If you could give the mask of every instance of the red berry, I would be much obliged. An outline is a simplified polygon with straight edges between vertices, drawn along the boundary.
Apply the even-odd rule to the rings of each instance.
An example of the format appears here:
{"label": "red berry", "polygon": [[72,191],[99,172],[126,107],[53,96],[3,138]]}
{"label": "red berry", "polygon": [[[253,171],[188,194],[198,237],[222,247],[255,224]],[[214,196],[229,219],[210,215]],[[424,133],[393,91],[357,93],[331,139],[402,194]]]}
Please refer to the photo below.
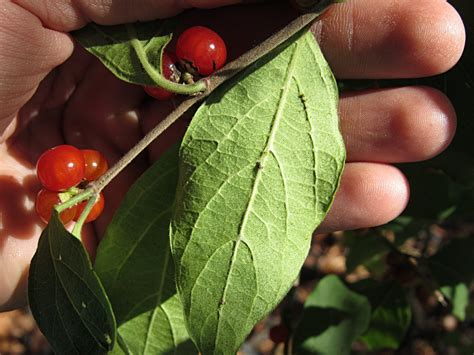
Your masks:
{"label": "red berry", "polygon": [[[94,221],[100,216],[103,211],[105,204],[104,196],[101,192],[96,202],[89,213],[84,223],[88,223]],[[84,209],[89,201],[83,201],[77,206],[77,210],[74,217],[74,220],[77,221],[84,210]]]}
{"label": "red berry", "polygon": [[288,328],[284,325],[283,324],[279,324],[279,325],[272,327],[269,331],[269,338],[275,343],[281,343],[287,341],[289,336],[289,332]]}
{"label": "red berry", "polygon": [[[61,202],[58,192],[53,192],[42,188],[37,195],[36,199],[35,208],[37,213],[42,220],[46,223],[48,223],[51,217],[53,207]],[[71,222],[76,214],[77,207],[75,206],[71,207],[60,213],[60,218],[64,225]]]}
{"label": "red berry", "polygon": [[85,166],[84,179],[88,181],[93,181],[97,179],[103,175],[108,169],[108,163],[106,159],[103,154],[98,151],[94,150],[81,150],[85,162]]}
{"label": "red berry", "polygon": [[[174,77],[177,76],[177,69],[175,65],[177,58],[173,55],[167,52],[164,52],[162,58],[162,75],[167,79],[172,81],[176,81]],[[160,87],[152,86],[145,86],[144,89],[147,94],[153,97],[158,100],[163,101],[171,99],[175,94],[164,89]]]}
{"label": "red berry", "polygon": [[65,191],[81,182],[84,177],[85,165],[83,156],[80,150],[70,145],[61,145],[48,150],[39,157],[37,164],[37,175],[43,187],[51,191]]}
{"label": "red berry", "polygon": [[224,66],[227,56],[227,51],[225,43],[221,37],[215,32],[208,28],[200,26],[196,26],[188,29],[179,36],[176,46],[176,53],[178,58],[182,61],[190,63],[197,71],[200,75],[207,76]]}

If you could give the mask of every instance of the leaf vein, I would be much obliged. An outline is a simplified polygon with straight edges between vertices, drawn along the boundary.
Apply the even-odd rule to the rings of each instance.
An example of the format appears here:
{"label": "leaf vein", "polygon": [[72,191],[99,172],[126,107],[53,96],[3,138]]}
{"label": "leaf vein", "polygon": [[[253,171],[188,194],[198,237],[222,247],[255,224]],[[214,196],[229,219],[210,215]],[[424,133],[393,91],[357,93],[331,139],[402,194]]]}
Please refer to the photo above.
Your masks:
{"label": "leaf vein", "polygon": [[[240,242],[245,239],[244,231],[249,217],[249,212],[252,208],[257,194],[259,184],[261,180],[262,172],[265,168],[265,162],[268,158],[268,152],[272,150],[274,139],[283,115],[284,108],[287,101],[289,92],[291,79],[294,75],[295,68],[295,64],[299,47],[298,42],[293,43],[294,48],[290,62],[288,66],[284,85],[281,91],[281,95],[276,113],[274,117],[268,140],[262,153],[260,162],[263,168],[258,170],[255,179],[250,197],[238,232],[238,236],[236,241],[234,247],[230,263],[229,271],[227,275],[222,297],[225,300],[229,284],[229,277],[232,272]],[[220,334],[221,320],[220,314],[221,314],[222,305],[220,305],[218,309],[218,315],[217,334]],[[214,338],[217,343],[218,336]],[[252,308],[250,312],[252,314]]]}

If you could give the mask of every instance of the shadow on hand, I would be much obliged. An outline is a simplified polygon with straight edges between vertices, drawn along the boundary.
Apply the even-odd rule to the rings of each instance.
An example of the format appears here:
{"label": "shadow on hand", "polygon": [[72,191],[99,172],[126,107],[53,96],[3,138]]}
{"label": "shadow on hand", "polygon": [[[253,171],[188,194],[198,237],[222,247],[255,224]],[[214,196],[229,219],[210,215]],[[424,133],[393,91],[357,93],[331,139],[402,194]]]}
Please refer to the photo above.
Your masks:
{"label": "shadow on hand", "polygon": [[11,311],[20,308],[24,307],[27,303],[27,298],[26,293],[28,282],[29,265],[25,265],[22,272],[17,284],[11,293],[10,296],[2,306],[0,312]]}
{"label": "shadow on hand", "polygon": [[34,206],[35,197],[40,188],[37,180],[34,175],[30,175],[24,178],[23,183],[21,183],[13,176],[0,176],[0,249],[3,248],[7,238],[11,237],[15,238],[28,239],[34,236],[35,228],[40,222],[36,214]]}

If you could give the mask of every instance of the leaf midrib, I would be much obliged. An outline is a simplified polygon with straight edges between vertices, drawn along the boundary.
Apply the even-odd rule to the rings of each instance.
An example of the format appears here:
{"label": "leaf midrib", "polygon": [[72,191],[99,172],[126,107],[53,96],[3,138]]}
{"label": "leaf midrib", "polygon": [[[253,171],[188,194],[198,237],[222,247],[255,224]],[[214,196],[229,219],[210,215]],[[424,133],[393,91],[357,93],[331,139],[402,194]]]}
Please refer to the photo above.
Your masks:
{"label": "leaf midrib", "polygon": [[295,64],[299,47],[298,41],[294,43],[294,49],[287,70],[287,75],[283,87],[277,110],[274,117],[268,140],[259,160],[261,169],[258,169],[252,189],[251,195],[238,232],[238,237],[235,242],[229,267],[222,296],[223,303],[218,306],[218,321],[214,347],[217,348],[217,342],[219,337],[221,322],[221,312],[224,306],[229,283],[229,278],[232,273],[232,270],[235,263],[238,249],[241,242],[244,238],[243,233],[249,217],[250,212],[254,203],[257,193],[258,187],[260,183],[263,170],[265,167],[265,163],[271,151],[274,155],[272,149],[275,138],[275,136],[282,118],[289,91],[296,66]]}
{"label": "leaf midrib", "polygon": [[[96,337],[94,333],[82,319],[78,310],[67,290],[62,279],[59,274],[57,269],[54,255],[52,247],[51,229],[48,233],[48,244],[51,257],[53,262],[52,262],[56,277],[55,277],[60,283],[69,301],[76,313],[80,320],[82,324],[92,337],[100,346],[100,347],[104,349],[102,346],[102,342]],[[77,350],[78,350],[74,343],[72,343]],[[86,282],[84,282],[90,290],[91,291]],[[59,308],[58,310],[60,315]],[[69,339],[69,334],[68,337]]]}
{"label": "leaf midrib", "polygon": [[149,344],[149,340],[151,337],[151,333],[155,317],[156,317],[157,312],[160,307],[162,301],[163,287],[164,289],[165,280],[165,276],[168,269],[169,258],[170,254],[170,248],[168,247],[165,255],[159,288],[157,293],[156,306],[153,312],[151,320],[148,326],[147,334],[145,342],[144,353],[145,354],[147,354],[147,349]]}

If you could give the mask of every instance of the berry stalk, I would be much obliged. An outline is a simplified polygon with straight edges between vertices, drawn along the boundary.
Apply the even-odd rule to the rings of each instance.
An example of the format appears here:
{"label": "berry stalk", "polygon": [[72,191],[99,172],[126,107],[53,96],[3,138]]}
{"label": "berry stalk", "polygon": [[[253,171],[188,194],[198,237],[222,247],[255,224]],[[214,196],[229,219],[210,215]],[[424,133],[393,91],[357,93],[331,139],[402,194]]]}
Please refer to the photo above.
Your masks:
{"label": "berry stalk", "polygon": [[148,60],[147,56],[143,47],[140,41],[138,40],[136,32],[133,26],[127,24],[126,26],[128,34],[131,40],[131,43],[139,59],[141,64],[146,72],[155,83],[158,86],[168,91],[180,94],[189,95],[197,94],[206,90],[206,81],[201,80],[193,84],[184,85],[167,80],[164,76],[153,67]]}
{"label": "berry stalk", "polygon": [[82,228],[89,214],[93,208],[99,197],[99,193],[96,193],[89,199],[85,207],[75,225],[73,229],[72,234],[78,238],[79,239],[81,239]]}
{"label": "berry stalk", "polygon": [[96,194],[93,188],[88,188],[82,192],[63,203],[59,204],[60,205],[55,206],[55,210],[59,213],[63,212],[63,211],[80,203],[81,202],[86,200],[90,198],[95,194],[98,196],[98,191]]}

